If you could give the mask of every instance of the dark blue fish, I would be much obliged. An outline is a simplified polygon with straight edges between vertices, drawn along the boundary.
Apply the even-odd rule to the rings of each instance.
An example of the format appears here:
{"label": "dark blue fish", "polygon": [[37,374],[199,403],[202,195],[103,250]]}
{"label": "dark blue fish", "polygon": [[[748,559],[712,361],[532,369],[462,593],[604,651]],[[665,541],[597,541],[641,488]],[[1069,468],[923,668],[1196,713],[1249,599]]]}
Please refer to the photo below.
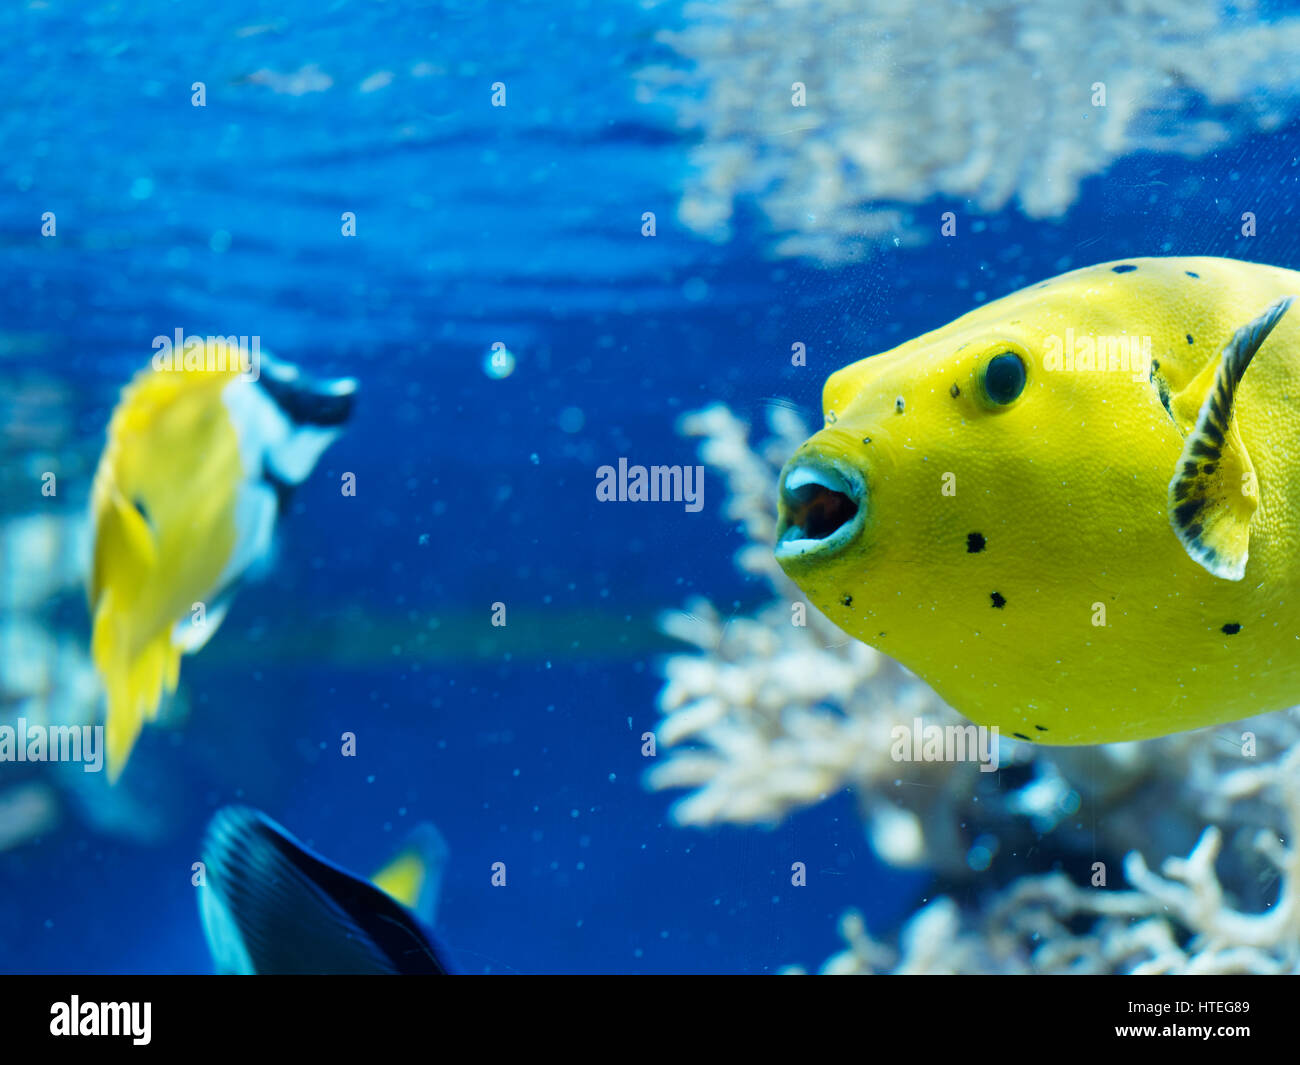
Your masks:
{"label": "dark blue fish", "polygon": [[208,828],[203,849],[206,882],[199,890],[201,920],[219,974],[446,974],[429,930],[447,851],[441,837],[431,825],[421,826],[400,853],[375,879],[394,891],[393,895],[316,855],[264,814],[250,808],[228,807],[217,811]]}

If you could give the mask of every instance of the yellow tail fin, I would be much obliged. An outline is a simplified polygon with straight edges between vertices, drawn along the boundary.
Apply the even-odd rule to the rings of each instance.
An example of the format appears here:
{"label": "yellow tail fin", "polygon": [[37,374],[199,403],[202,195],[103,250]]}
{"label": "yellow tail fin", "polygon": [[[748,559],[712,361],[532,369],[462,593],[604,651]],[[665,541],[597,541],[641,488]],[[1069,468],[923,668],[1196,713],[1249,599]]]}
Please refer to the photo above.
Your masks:
{"label": "yellow tail fin", "polygon": [[163,631],[132,656],[122,637],[122,627],[113,610],[112,590],[106,592],[97,609],[92,638],[92,656],[105,684],[107,697],[106,724],[107,769],[110,783],[116,782],[125,766],[145,720],[155,720],[164,690],[169,694],[174,692],[178,682],[180,650],[172,645],[169,632]]}

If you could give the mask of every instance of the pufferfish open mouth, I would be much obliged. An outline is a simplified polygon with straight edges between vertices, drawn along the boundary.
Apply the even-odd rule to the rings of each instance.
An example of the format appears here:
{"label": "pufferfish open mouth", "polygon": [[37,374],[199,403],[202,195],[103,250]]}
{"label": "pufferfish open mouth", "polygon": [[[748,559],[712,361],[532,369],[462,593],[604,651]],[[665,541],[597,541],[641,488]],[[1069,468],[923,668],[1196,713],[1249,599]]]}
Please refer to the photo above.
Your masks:
{"label": "pufferfish open mouth", "polygon": [[781,561],[813,555],[824,556],[839,550],[855,539],[863,525],[865,513],[865,488],[859,475],[826,462],[800,459],[787,466],[781,478],[775,557]]}

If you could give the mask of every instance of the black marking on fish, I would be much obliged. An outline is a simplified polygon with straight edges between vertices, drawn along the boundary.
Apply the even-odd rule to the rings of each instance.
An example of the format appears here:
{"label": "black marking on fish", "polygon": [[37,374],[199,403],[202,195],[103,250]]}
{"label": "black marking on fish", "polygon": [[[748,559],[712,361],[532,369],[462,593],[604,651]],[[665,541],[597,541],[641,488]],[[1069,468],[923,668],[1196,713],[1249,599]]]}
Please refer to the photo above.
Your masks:
{"label": "black marking on fish", "polygon": [[1173,420],[1171,405],[1171,397],[1168,384],[1164,377],[1158,373],[1160,366],[1159,360],[1152,359],[1149,374],[1149,381],[1155,385],[1159,399],[1168,416]]}
{"label": "black marking on fish", "polygon": [[960,394],[960,390],[958,385],[955,382],[950,389],[950,394],[953,398],[957,398]]}
{"label": "black marking on fish", "polygon": [[897,414],[901,414],[904,412],[905,404],[904,397],[899,396],[896,400],[895,405]]}
{"label": "black marking on fish", "polygon": [[1006,599],[998,591],[993,591],[990,596],[992,603],[992,608],[1001,609],[1006,605]]}
{"label": "black marking on fish", "polygon": [[141,499],[137,498],[132,501],[134,507],[146,524],[152,528],[152,522],[148,511]]}
{"label": "black marking on fish", "polygon": [[1119,274],[1136,271],[1138,269],[1137,266],[1130,264],[1123,264],[1112,267],[1112,272]]}
{"label": "black marking on fish", "polygon": [[329,427],[341,426],[348,421],[355,406],[355,389],[350,382],[319,379],[304,374],[295,367],[263,356],[257,384],[293,424]]}
{"label": "black marking on fish", "polygon": [[1184,271],[1187,276],[1198,279],[1200,275],[1194,272],[1190,271]]}
{"label": "black marking on fish", "polygon": [[863,443],[868,445],[872,443],[872,438],[868,437],[863,437]]}
{"label": "black marking on fish", "polygon": [[1013,735],[1014,737],[1024,741],[1031,742],[1030,737],[1020,733],[1014,731]]}
{"label": "black marking on fish", "polygon": [[853,599],[852,595],[846,594],[841,598],[841,604],[846,607],[851,607]]}
{"label": "black marking on fish", "polygon": [[1037,725],[1033,726],[1039,731],[1045,732],[1049,730],[1045,726]]}
{"label": "black marking on fish", "polygon": [[1188,344],[1190,345],[1194,344],[1194,340],[1193,336],[1189,333],[1190,334],[1186,334],[1186,339]]}
{"label": "black marking on fish", "polygon": [[967,553],[978,553],[984,549],[986,545],[985,537],[980,532],[970,532],[967,537]]}
{"label": "black marking on fish", "polygon": [[1238,623],[1227,623],[1223,625],[1221,631],[1227,635],[1234,635],[1240,632],[1242,626]]}

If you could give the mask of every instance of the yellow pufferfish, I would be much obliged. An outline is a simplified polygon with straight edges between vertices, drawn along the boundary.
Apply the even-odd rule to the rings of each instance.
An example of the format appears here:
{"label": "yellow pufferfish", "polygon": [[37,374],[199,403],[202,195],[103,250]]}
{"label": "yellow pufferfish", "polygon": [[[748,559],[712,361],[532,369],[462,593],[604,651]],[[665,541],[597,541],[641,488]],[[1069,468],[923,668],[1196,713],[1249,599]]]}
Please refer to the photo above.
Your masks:
{"label": "yellow pufferfish", "polygon": [[265,567],[271,554],[275,522],[293,487],[302,482],[351,414],[357,382],[351,379],[313,380],[291,365],[260,352],[258,375],[249,372],[218,343],[207,342],[204,359],[188,359],[192,368],[152,365],[140,371],[124,391],[111,419],[92,490],[93,551],[88,596],[93,623],[92,656],[106,689],[106,760],[110,781],[119,777],[145,720],[156,718],[163,691],[175,691],[181,654],[199,650],[220,627],[238,580]]}
{"label": "yellow pufferfish", "polygon": [[1204,257],[1132,259],[1080,269],[1009,295],[889,351],[849,365],[827,379],[823,399],[826,424],[791,456],[781,476],[776,554],[782,568],[839,627],[911,668],[968,719],[1022,740],[1072,745],[1148,738],[1292,706],[1300,700],[1300,311],[1288,310],[1300,289],[1300,273],[1272,266]]}

